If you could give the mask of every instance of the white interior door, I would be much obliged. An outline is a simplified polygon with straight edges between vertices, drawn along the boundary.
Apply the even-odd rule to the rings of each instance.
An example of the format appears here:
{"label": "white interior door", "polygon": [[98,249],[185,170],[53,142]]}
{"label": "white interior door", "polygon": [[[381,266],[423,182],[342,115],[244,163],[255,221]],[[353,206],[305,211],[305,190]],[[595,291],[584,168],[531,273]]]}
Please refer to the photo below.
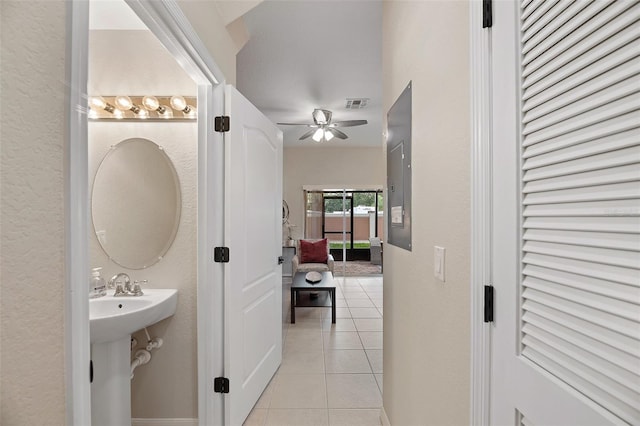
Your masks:
{"label": "white interior door", "polygon": [[490,424],[498,425],[577,425],[640,424],[640,150],[640,96],[638,49],[640,3],[623,1],[580,2],[526,0],[494,2],[493,51],[493,171],[492,270],[496,296],[492,340]]}
{"label": "white interior door", "polygon": [[230,380],[229,393],[225,395],[225,425],[241,425],[281,363],[282,357],[282,277],[278,258],[281,254],[282,200],[282,132],[232,86],[227,86],[225,92],[225,114],[230,117],[230,130],[225,135],[225,240],[230,250],[230,258],[225,270],[225,320],[224,341],[225,375]]}

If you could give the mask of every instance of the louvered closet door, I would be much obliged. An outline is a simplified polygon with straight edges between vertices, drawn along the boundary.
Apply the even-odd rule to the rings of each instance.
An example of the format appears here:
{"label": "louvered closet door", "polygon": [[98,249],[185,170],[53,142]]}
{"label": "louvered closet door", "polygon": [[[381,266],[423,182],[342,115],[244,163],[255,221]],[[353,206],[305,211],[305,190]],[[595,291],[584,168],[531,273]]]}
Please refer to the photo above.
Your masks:
{"label": "louvered closet door", "polygon": [[526,0],[522,2],[494,2],[496,9],[493,32],[494,53],[494,179],[494,270],[497,304],[493,350],[492,423],[541,425],[640,424],[640,1],[612,1]]}

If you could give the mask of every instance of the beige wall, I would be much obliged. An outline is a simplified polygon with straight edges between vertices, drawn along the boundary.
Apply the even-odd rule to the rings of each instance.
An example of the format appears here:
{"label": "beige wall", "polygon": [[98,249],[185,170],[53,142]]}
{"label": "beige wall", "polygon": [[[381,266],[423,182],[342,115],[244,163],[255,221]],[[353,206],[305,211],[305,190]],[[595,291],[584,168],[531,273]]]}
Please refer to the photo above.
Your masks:
{"label": "beige wall", "polygon": [[303,185],[318,185],[331,189],[356,186],[368,189],[382,188],[385,184],[386,178],[386,169],[382,148],[285,148],[283,160],[283,197],[290,209],[290,223],[297,226],[292,231],[292,238],[297,239],[302,238],[304,215]]}
{"label": "beige wall", "polygon": [[4,0],[0,2],[1,41],[2,45],[1,86],[2,113],[0,125],[1,161],[0,271],[1,341],[1,404],[0,425],[65,425],[64,326],[64,176],[65,130],[65,1],[10,1]]}
{"label": "beige wall", "polygon": [[[412,173],[413,189],[412,224],[412,252],[385,244],[384,269],[384,409],[392,425],[461,425],[469,423],[470,368],[470,301],[469,297],[470,207],[469,157],[470,153],[468,3],[461,1],[385,1],[383,8],[383,49],[384,111],[388,110],[409,82],[413,81]],[[446,283],[434,280],[432,264],[434,244],[446,248]]]}

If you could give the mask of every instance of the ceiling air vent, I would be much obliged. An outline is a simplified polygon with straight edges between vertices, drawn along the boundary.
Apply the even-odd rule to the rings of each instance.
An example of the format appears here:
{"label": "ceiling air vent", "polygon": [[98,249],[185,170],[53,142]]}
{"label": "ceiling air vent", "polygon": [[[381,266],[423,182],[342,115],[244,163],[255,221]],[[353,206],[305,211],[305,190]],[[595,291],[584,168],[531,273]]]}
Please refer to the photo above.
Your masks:
{"label": "ceiling air vent", "polygon": [[359,109],[364,108],[367,104],[369,100],[368,98],[347,98],[346,101],[346,109]]}

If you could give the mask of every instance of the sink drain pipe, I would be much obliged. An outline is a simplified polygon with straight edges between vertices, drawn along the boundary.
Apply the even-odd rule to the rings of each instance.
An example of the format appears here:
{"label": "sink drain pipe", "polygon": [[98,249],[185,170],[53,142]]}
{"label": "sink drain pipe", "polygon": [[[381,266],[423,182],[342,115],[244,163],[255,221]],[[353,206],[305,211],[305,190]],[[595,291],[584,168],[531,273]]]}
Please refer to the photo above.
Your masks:
{"label": "sink drain pipe", "polygon": [[148,332],[146,328],[144,330],[147,337],[147,344],[145,349],[140,349],[136,351],[134,358],[131,363],[130,370],[130,379],[133,379],[134,375],[134,370],[139,366],[149,363],[151,359],[151,351],[158,348],[162,346],[163,342],[162,338],[155,338],[151,339]]}

